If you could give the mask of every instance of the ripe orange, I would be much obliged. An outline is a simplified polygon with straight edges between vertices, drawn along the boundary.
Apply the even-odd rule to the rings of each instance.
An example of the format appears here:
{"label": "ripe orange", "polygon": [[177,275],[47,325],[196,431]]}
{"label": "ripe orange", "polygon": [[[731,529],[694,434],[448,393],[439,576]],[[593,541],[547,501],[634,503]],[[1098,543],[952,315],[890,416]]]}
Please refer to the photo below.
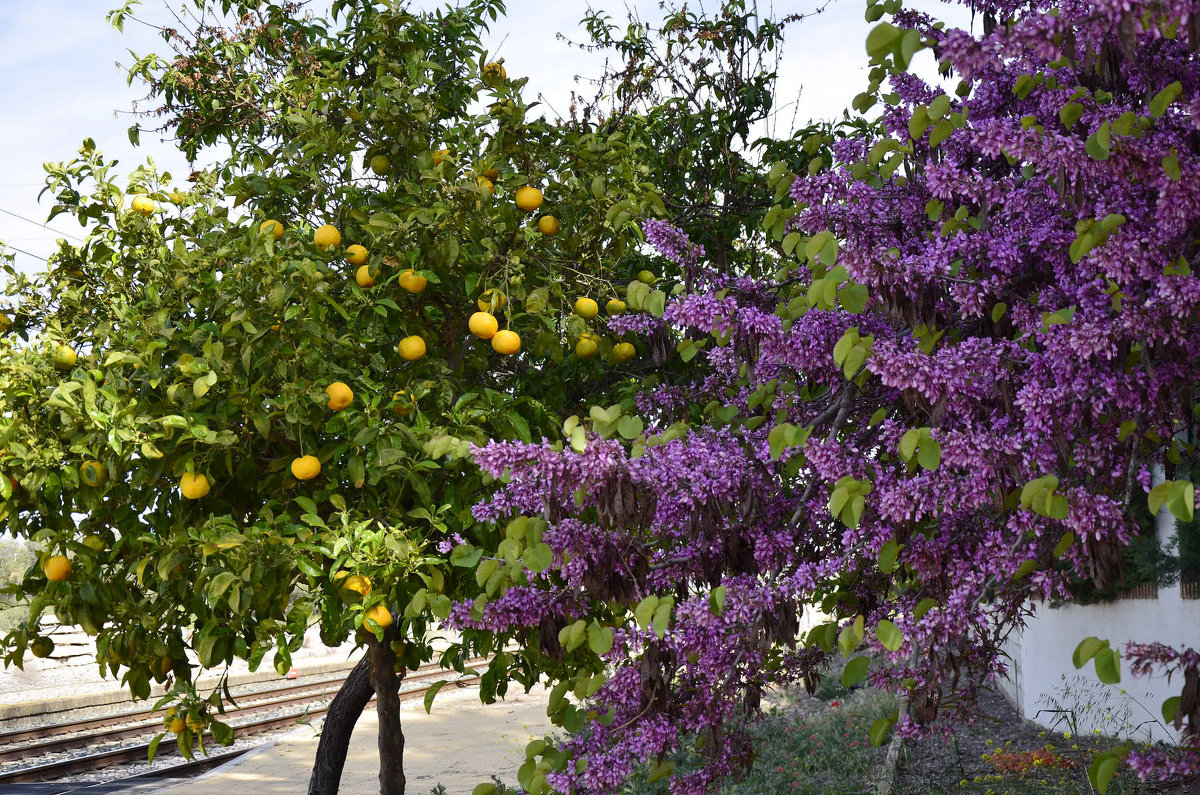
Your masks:
{"label": "ripe orange", "polygon": [[164,721],[166,727],[171,733],[180,734],[184,732],[186,725],[185,720],[181,717],[172,716],[169,720]]}
{"label": "ripe orange", "polygon": [[425,355],[427,350],[425,341],[418,335],[411,335],[401,340],[398,346],[398,351],[402,358],[410,362],[420,359]]}
{"label": "ripe orange", "polygon": [[291,463],[290,470],[293,476],[298,480],[309,480],[318,476],[321,470],[321,465],[319,460],[313,455],[306,455],[294,459]]}
{"label": "ripe orange", "polygon": [[586,320],[590,320],[596,317],[599,311],[598,305],[596,301],[587,297],[581,297],[576,300],[573,307],[575,314]]}
{"label": "ripe orange", "polygon": [[77,354],[73,349],[66,345],[59,345],[55,350],[53,357],[53,362],[56,368],[65,370],[73,368],[77,360]]}
{"label": "ripe orange", "polygon": [[485,177],[480,177],[478,180],[478,184],[481,192],[486,194],[486,196],[490,198],[494,195],[494,185],[492,181]]}
{"label": "ripe orange", "polygon": [[318,228],[314,233],[314,244],[319,248],[327,250],[340,244],[341,240],[341,235],[338,229],[332,225],[327,224]]}
{"label": "ripe orange", "polygon": [[471,333],[480,338],[486,340],[490,339],[497,333],[498,327],[498,323],[496,319],[491,313],[480,311],[472,314],[469,320],[469,329]]}
{"label": "ripe orange", "polygon": [[412,269],[408,269],[400,274],[397,281],[402,288],[414,294],[420,294],[426,287],[429,280],[425,277],[420,275]]}
{"label": "ripe orange", "polygon": [[590,338],[584,337],[579,340],[575,347],[575,352],[578,357],[585,360],[593,358],[599,350],[596,342]]}
{"label": "ripe orange", "polygon": [[488,179],[494,181],[498,179],[500,175],[500,170],[495,167],[489,167],[482,172],[483,176]]}
{"label": "ripe orange", "polygon": [[49,581],[62,581],[67,579],[70,575],[72,571],[72,565],[69,559],[63,555],[55,555],[46,559],[43,564],[43,571]]}
{"label": "ripe orange", "polygon": [[480,311],[489,312],[499,311],[505,308],[507,301],[503,293],[493,289],[487,289],[477,301],[477,305]]}
{"label": "ripe orange", "polygon": [[324,389],[329,398],[327,405],[332,411],[340,411],[348,406],[353,402],[354,394],[351,388],[343,382],[338,381],[332,383]]}
{"label": "ripe orange", "polygon": [[180,490],[183,497],[187,499],[198,499],[203,497],[209,493],[211,488],[209,480],[205,474],[198,474],[189,472],[185,472],[181,477],[180,482]]}
{"label": "ripe orange", "polygon": [[393,618],[388,609],[383,604],[378,604],[365,611],[364,618],[375,622],[381,629],[385,629],[393,623]]}
{"label": "ripe orange", "polygon": [[356,574],[348,577],[341,583],[340,587],[347,590],[354,591],[365,597],[373,589],[370,581],[367,577]]}
{"label": "ripe orange", "polygon": [[623,342],[614,346],[612,355],[615,362],[620,363],[633,359],[636,355],[636,349],[631,343]]}
{"label": "ripe orange", "polygon": [[626,310],[626,303],[623,301],[615,298],[609,300],[606,304],[606,312],[611,315],[623,314]]}
{"label": "ripe orange", "polygon": [[401,416],[408,416],[413,411],[415,407],[413,399],[409,392],[402,390],[394,393],[392,400],[393,404],[392,408],[395,413]]}
{"label": "ripe orange", "polygon": [[520,349],[520,338],[517,333],[507,329],[498,331],[491,339],[491,343],[494,350],[499,353],[505,355],[509,355],[517,353]]}
{"label": "ripe orange", "polygon": [[540,190],[531,186],[523,186],[517,189],[515,196],[515,202],[519,208],[525,211],[530,212],[536,211],[541,205],[543,201],[543,195]]}
{"label": "ripe orange", "polygon": [[354,244],[347,247],[346,252],[346,259],[351,265],[360,266],[366,263],[368,256],[368,250],[363,246],[358,244]]}
{"label": "ripe orange", "polygon": [[544,235],[549,236],[553,236],[557,235],[560,229],[560,224],[554,216],[546,215],[540,218],[538,222],[538,230]]}
{"label": "ripe orange", "polygon": [[355,279],[356,283],[361,287],[365,289],[372,287],[376,285],[376,279],[372,276],[368,265],[361,265],[356,272]]}
{"label": "ripe orange", "polygon": [[276,220],[268,219],[261,224],[259,228],[260,235],[270,234],[276,241],[282,238],[284,234],[284,227],[282,223]]}
{"label": "ripe orange", "polygon": [[103,486],[107,478],[107,470],[99,461],[85,461],[79,468],[80,478],[84,485],[91,487],[99,487]]}
{"label": "ripe orange", "polygon": [[447,159],[450,153],[450,149],[442,149],[435,152],[433,156],[433,160],[435,167],[439,165]]}
{"label": "ripe orange", "polygon": [[156,208],[155,202],[147,196],[139,194],[135,196],[131,204],[131,208],[133,211],[146,216],[153,214]]}

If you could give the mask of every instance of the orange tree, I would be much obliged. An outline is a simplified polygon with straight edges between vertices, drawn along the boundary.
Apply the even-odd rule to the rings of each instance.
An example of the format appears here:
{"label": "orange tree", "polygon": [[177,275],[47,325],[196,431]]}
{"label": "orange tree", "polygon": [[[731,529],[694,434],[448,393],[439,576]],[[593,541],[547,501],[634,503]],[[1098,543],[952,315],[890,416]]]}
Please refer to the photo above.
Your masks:
{"label": "orange tree", "polygon": [[[191,173],[188,186],[147,164],[122,177],[89,140],[74,160],[47,166],[53,215],[67,213],[89,226],[86,243],[61,248],[41,276],[9,274],[4,311],[13,319],[0,355],[0,515],[6,532],[36,541],[40,559],[12,589],[30,600],[29,620],[5,638],[5,662],[17,664],[42,641],[42,622],[50,613],[95,635],[98,665],[147,698],[153,681],[172,681],[170,728],[185,755],[210,737],[228,743],[233,731],[220,719],[222,694],[197,691],[194,671],[243,660],[287,671],[307,629],[316,623],[328,645],[355,638],[369,648],[356,688],[326,729],[312,791],[335,791],[349,729],[373,689],[379,694],[382,792],[404,791],[396,691],[402,671],[436,657],[429,639],[454,600],[482,593],[469,550],[496,544],[469,514],[483,476],[465,460],[471,442],[554,435],[560,417],[617,382],[629,351],[604,334],[583,295],[603,306],[632,275],[633,217],[662,212],[635,144],[576,125],[530,120],[522,85],[482,51],[478,34],[503,8],[494,0],[424,15],[366,2],[333,2],[330,20],[301,17],[290,2],[196,3],[194,29],[163,31],[175,56],[140,58],[131,73],[148,81],[160,121],[189,157],[219,150],[217,165]],[[439,659],[462,672],[473,655],[495,653],[482,679],[485,700],[503,693],[509,676],[528,681],[527,662],[482,633],[466,632]],[[549,548],[532,540],[512,577],[548,568]],[[120,27],[132,13],[127,6],[110,17]]]}

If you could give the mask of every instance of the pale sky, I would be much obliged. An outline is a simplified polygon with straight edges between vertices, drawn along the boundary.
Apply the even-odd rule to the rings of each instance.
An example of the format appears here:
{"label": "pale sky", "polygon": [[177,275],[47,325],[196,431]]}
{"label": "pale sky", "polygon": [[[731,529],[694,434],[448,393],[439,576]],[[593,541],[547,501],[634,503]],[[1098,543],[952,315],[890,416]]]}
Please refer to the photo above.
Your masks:
{"label": "pale sky", "polygon": [[[126,73],[115,65],[131,63],[128,49],[141,54],[167,51],[154,30],[129,22],[123,35],[107,25],[105,15],[120,0],[0,0],[0,108],[5,108],[0,126],[0,237],[16,255],[19,268],[38,271],[60,237],[82,236],[77,222],[63,215],[43,227],[50,205],[36,201],[44,180],[43,162],[70,160],[85,137],[92,137],[105,154],[120,161],[118,170],[125,175],[148,157],[180,178],[181,185],[189,170],[184,159],[171,145],[143,132],[141,147],[133,148],[127,138],[132,103],[145,94],[140,84],[126,85]],[[863,20],[864,0],[834,0],[824,12],[788,29],[778,95],[781,106],[799,95],[798,127],[810,120],[836,117],[867,84],[864,39],[872,26]],[[596,76],[602,68],[598,57],[567,46],[554,35],[560,32],[577,41],[585,39],[579,21],[589,6],[588,0],[508,0],[508,16],[495,23],[486,44],[504,59],[509,77],[528,75],[527,99],[543,93],[554,107],[565,114],[575,75]],[[913,4],[931,9],[955,25],[970,24],[963,7],[925,0]],[[774,15],[813,11],[824,0],[774,0]],[[592,0],[590,6],[606,10],[617,22],[624,19],[626,2]],[[149,19],[167,19],[162,0],[144,0],[143,14]],[[631,0],[645,19],[657,21],[652,0]],[[781,136],[793,118],[791,106],[782,113]],[[921,72],[928,72],[933,59],[926,53],[917,57],[928,59]],[[430,0],[421,0],[416,6],[435,6]],[[760,0],[764,13],[772,0]]]}

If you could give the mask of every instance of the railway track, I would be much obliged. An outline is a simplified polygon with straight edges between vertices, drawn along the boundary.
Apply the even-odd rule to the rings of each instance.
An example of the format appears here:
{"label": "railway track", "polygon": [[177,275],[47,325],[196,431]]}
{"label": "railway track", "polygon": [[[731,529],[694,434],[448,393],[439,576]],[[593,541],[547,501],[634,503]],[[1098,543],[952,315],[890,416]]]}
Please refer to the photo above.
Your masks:
{"label": "railway track", "polygon": [[[145,763],[153,736],[162,730],[161,711],[135,710],[114,715],[62,722],[33,728],[0,732],[0,763],[18,761],[27,764],[0,770],[0,785],[46,781],[114,765]],[[348,670],[341,675],[303,683],[290,684],[269,690],[239,696],[236,708],[228,708],[223,720],[233,726],[239,738],[292,728],[300,722],[324,716],[329,701],[341,686]],[[456,672],[435,666],[426,666],[404,677],[400,696],[402,700],[422,698],[436,680],[453,678]],[[134,778],[193,775],[241,755],[245,750],[200,758]],[[84,750],[100,744],[132,739],[136,742],[73,755],[64,759],[43,760],[46,756]],[[157,749],[156,758],[178,756],[178,748],[165,739]],[[77,784],[60,792],[86,791],[86,785]],[[458,684],[472,681],[475,677],[465,677]],[[471,660],[472,666],[486,661]],[[254,717],[263,713],[275,713],[264,717]]]}

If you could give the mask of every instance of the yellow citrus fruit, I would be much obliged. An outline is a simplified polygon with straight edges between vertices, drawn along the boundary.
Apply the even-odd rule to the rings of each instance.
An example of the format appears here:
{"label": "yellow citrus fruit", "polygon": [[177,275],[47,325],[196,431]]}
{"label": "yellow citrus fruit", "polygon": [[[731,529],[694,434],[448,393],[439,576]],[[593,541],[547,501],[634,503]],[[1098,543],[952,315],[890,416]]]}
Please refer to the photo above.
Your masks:
{"label": "yellow citrus fruit", "polygon": [[575,314],[587,320],[595,318],[599,312],[599,308],[596,301],[587,297],[581,297],[576,300],[573,307]]}
{"label": "yellow citrus fruit", "polygon": [[613,347],[613,358],[616,362],[621,363],[630,360],[636,356],[636,348],[630,343],[626,342],[622,342]]}
{"label": "yellow citrus fruit", "polygon": [[107,476],[107,470],[99,461],[84,461],[79,470],[80,478],[84,485],[91,487],[100,487],[106,482]]}
{"label": "yellow citrus fruit", "polygon": [[546,215],[540,218],[538,222],[538,230],[544,235],[549,236],[553,236],[557,235],[560,229],[560,224],[554,216]]}
{"label": "yellow citrus fruit", "polygon": [[30,645],[31,653],[38,658],[45,658],[50,656],[54,649],[54,644],[53,640],[47,637],[39,637]]}
{"label": "yellow citrus fruit", "polygon": [[187,199],[187,192],[173,191],[169,195],[170,201],[177,206],[185,203]]}
{"label": "yellow citrus fruit", "polygon": [[184,732],[186,725],[185,720],[180,717],[173,717],[169,720],[165,721],[165,725],[169,732],[180,734]]}
{"label": "yellow citrus fruit", "polygon": [[171,657],[167,656],[163,656],[158,660],[157,669],[157,673],[161,676],[165,676],[170,673],[173,667],[173,661]]}
{"label": "yellow citrus fruit", "polygon": [[351,388],[343,382],[338,381],[332,383],[324,389],[329,398],[327,405],[332,411],[340,411],[348,406],[353,402],[354,394]]}
{"label": "yellow citrus fruit", "polygon": [[649,285],[653,284],[658,278],[651,272],[647,270],[641,270],[636,277],[637,281]]}
{"label": "yellow citrus fruit", "polygon": [[433,156],[433,161],[435,166],[439,165],[447,159],[450,153],[450,149],[442,149],[435,152]]}
{"label": "yellow citrus fruit", "polygon": [[107,546],[106,542],[101,536],[94,534],[88,534],[81,541],[82,544],[92,550],[98,552],[105,550]]}
{"label": "yellow citrus fruit", "polygon": [[306,455],[294,459],[291,463],[290,470],[293,476],[298,480],[309,480],[318,476],[321,470],[321,465],[319,460],[313,455]]}
{"label": "yellow citrus fruit", "polygon": [[581,359],[590,359],[594,357],[599,349],[596,342],[589,338],[581,338],[577,343],[575,347],[575,353]]}
{"label": "yellow citrus fruit", "polygon": [[397,280],[400,286],[407,291],[414,294],[419,294],[427,287],[428,279],[410,268],[401,273]]}
{"label": "yellow citrus fruit", "polygon": [[626,310],[626,303],[623,301],[615,298],[608,301],[605,308],[607,313],[611,315],[623,314]]}
{"label": "yellow citrus fruit", "polygon": [[488,197],[492,197],[494,194],[494,185],[492,181],[485,177],[479,177],[478,184],[481,192],[485,193]]}
{"label": "yellow citrus fruit", "polygon": [[145,216],[152,215],[156,208],[154,201],[147,196],[139,194],[135,196],[131,204],[131,209]]}
{"label": "yellow citrus fruit", "polygon": [[381,629],[385,629],[393,623],[393,619],[389,610],[384,605],[380,604],[372,607],[365,611],[364,617],[375,622]]}
{"label": "yellow citrus fruit", "polygon": [[188,499],[198,499],[203,497],[209,493],[211,488],[209,480],[205,474],[198,474],[190,472],[186,472],[181,476],[180,483],[180,489],[182,496]]}
{"label": "yellow citrus fruit", "polygon": [[67,579],[70,575],[72,571],[72,565],[69,559],[63,555],[55,555],[46,559],[43,564],[43,571],[49,581],[62,581]]}
{"label": "yellow citrus fruit", "polygon": [[193,731],[198,732],[206,726],[207,722],[206,716],[189,715],[186,719],[186,726]]}
{"label": "yellow citrus fruit", "polygon": [[426,344],[422,337],[418,335],[412,335],[401,340],[398,346],[398,350],[401,357],[407,361],[414,361],[423,357],[426,353]]}
{"label": "yellow citrus fruit", "polygon": [[53,357],[53,361],[56,368],[61,369],[71,369],[75,364],[77,360],[77,354],[73,349],[65,345],[59,345],[55,350]]}
{"label": "yellow citrus fruit", "polygon": [[500,175],[500,170],[495,167],[489,167],[482,172],[483,177],[493,181],[497,180]]}
{"label": "yellow citrus fruit", "polygon": [[494,350],[501,354],[508,355],[517,353],[520,349],[520,338],[518,334],[510,330],[499,330],[491,339],[491,343]]}
{"label": "yellow citrus fruit", "polygon": [[368,256],[368,250],[363,246],[358,244],[354,244],[347,247],[346,252],[346,259],[351,265],[360,266],[366,263]]}
{"label": "yellow citrus fruit", "polygon": [[536,211],[541,205],[543,201],[543,195],[540,190],[531,186],[523,186],[517,189],[515,196],[515,202],[519,208],[525,211],[530,212]]}
{"label": "yellow citrus fruit", "polygon": [[327,249],[334,247],[340,244],[341,240],[341,235],[338,229],[332,225],[327,224],[318,228],[314,234],[314,243],[318,248]]}
{"label": "yellow citrus fruit", "polygon": [[378,154],[370,159],[370,168],[372,172],[378,176],[383,176],[387,174],[391,167],[390,159],[386,155]]}
{"label": "yellow citrus fruit", "polygon": [[487,289],[477,301],[477,305],[480,311],[489,312],[499,311],[505,308],[507,301],[503,293],[493,289]]}
{"label": "yellow citrus fruit", "polygon": [[401,416],[408,416],[414,410],[414,402],[412,396],[406,391],[401,390],[394,393],[392,400],[393,404],[392,408],[395,413]]}
{"label": "yellow citrus fruit", "polygon": [[12,323],[10,318],[4,313],[0,313],[0,333],[4,333],[8,331],[11,327]]}
{"label": "yellow citrus fruit", "polygon": [[355,574],[347,577],[340,586],[341,588],[357,592],[362,596],[366,596],[371,592],[372,588],[370,580],[364,576]]}
{"label": "yellow citrus fruit", "polygon": [[498,323],[495,317],[490,313],[483,311],[479,311],[472,314],[469,320],[469,329],[471,333],[480,338],[485,340],[490,339],[497,333],[498,327]]}
{"label": "yellow citrus fruit", "polygon": [[502,64],[498,62],[490,62],[483,67],[482,74],[483,81],[489,85],[497,81],[502,81],[506,79],[506,72]]}
{"label": "yellow citrus fruit", "polygon": [[268,219],[261,224],[259,228],[259,233],[263,235],[270,234],[276,240],[282,239],[284,232],[284,227],[282,223],[276,220]]}
{"label": "yellow citrus fruit", "polygon": [[357,270],[355,276],[355,280],[358,285],[363,288],[369,288],[376,285],[376,279],[372,276],[368,265],[362,265]]}

